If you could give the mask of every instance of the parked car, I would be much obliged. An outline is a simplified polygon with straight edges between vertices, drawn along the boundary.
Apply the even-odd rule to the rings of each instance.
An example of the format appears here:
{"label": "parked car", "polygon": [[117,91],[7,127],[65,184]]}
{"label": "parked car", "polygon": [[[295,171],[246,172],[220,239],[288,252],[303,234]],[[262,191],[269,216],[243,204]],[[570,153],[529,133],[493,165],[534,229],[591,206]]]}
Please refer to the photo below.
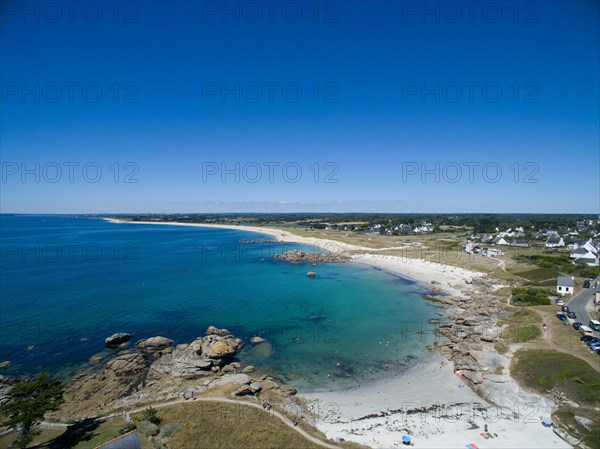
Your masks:
{"label": "parked car", "polygon": [[567,321],[567,318],[565,314],[560,312],[556,314],[557,318],[561,320],[562,321]]}
{"label": "parked car", "polygon": [[562,306],[561,310],[564,312],[569,312],[569,307],[565,305],[563,306]]}
{"label": "parked car", "polygon": [[591,347],[591,346],[595,346],[600,344],[600,339],[596,338],[594,338],[587,341],[586,344]]}
{"label": "parked car", "polygon": [[582,335],[580,338],[580,340],[586,343],[591,340],[597,339],[600,340],[600,339],[596,338],[598,337]]}
{"label": "parked car", "polygon": [[600,340],[599,342],[593,343],[589,345],[588,346],[594,351],[596,351],[596,349],[600,349]]}
{"label": "parked car", "polygon": [[595,352],[600,355],[600,348],[596,349],[596,351]]}
{"label": "parked car", "polygon": [[570,310],[567,314],[568,317],[572,319],[576,319],[577,318],[575,312],[571,311]]}
{"label": "parked car", "polygon": [[558,306],[564,306],[565,304],[564,300],[559,300],[557,303]]}
{"label": "parked car", "polygon": [[590,288],[590,282],[589,280],[585,280],[583,284],[583,288]]}
{"label": "parked car", "polygon": [[579,328],[582,324],[581,322],[577,322],[577,321],[572,323],[572,327],[576,330],[580,329]]}
{"label": "parked car", "polygon": [[591,327],[592,329],[600,332],[600,322],[596,320],[590,320],[588,325],[589,325],[590,329]]}
{"label": "parked car", "polygon": [[584,325],[581,325],[578,330],[579,333],[584,336],[594,337],[593,330],[588,327]]}

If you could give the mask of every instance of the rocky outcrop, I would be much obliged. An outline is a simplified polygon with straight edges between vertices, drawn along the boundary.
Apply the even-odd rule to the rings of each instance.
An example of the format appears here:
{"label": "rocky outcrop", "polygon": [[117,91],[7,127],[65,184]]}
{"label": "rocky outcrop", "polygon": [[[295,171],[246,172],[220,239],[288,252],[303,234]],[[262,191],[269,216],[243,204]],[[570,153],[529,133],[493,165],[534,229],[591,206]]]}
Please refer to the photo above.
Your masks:
{"label": "rocky outcrop", "polygon": [[14,385],[18,382],[18,378],[4,376],[0,375],[0,406],[1,406],[8,402],[10,398],[9,395],[10,391]]}
{"label": "rocky outcrop", "polygon": [[[169,354],[164,355],[151,365],[151,377],[166,375],[188,379],[205,376],[218,371],[232,362],[236,352],[240,350],[243,345],[243,341],[237,338],[227,331],[209,327],[206,337],[199,338],[190,344],[179,345]],[[228,372],[237,369],[233,367]]]}
{"label": "rocky outcrop", "polygon": [[462,378],[476,388],[484,382],[484,374],[490,368],[482,358],[477,356],[481,351],[496,352],[492,344],[498,340],[502,329],[496,326],[499,316],[499,303],[496,297],[483,293],[475,298],[466,298],[439,296],[435,295],[425,297],[429,299],[447,304],[453,307],[448,322],[437,324],[436,332],[445,338],[434,344],[446,358],[452,361],[457,372]]}
{"label": "rocky outcrop", "polygon": [[[159,336],[137,341],[135,349],[120,351],[100,368],[90,368],[75,375],[64,392],[65,404],[57,411],[49,415],[64,420],[100,415],[124,404],[152,401],[168,390],[175,395],[180,393],[183,385],[188,385],[196,378],[204,376],[208,379],[218,376],[243,376],[244,384],[250,384],[250,378],[245,374],[224,374],[228,372],[234,373],[241,369],[241,365],[233,360],[235,355],[244,343],[225,329],[220,329],[210,326],[206,335],[188,344],[181,344],[173,348],[173,341],[165,337]],[[106,341],[118,345],[131,335],[115,334]],[[90,363],[100,365],[102,359],[96,356],[90,359]]]}
{"label": "rocky outcrop", "polygon": [[228,330],[226,329],[220,329],[213,326],[209,326],[206,332],[206,335],[215,335],[224,336],[233,334]]}
{"label": "rocky outcrop", "polygon": [[2,361],[4,362],[0,362],[0,369],[5,369],[9,367],[11,363],[10,361]]}
{"label": "rocky outcrop", "polygon": [[251,365],[248,365],[242,369],[242,373],[247,374],[251,373],[255,371],[255,367]]}
{"label": "rocky outcrop", "polygon": [[135,350],[121,351],[116,357],[108,361],[104,366],[104,370],[112,373],[117,376],[121,376],[138,372],[143,370],[149,366],[148,360],[142,354]]}
{"label": "rocky outcrop", "polygon": [[155,336],[147,339],[143,339],[136,342],[136,346],[148,352],[154,352],[163,350],[172,346],[174,342],[166,337],[159,336]]}
{"label": "rocky outcrop", "polygon": [[281,385],[271,377],[265,376],[255,379],[251,379],[246,376],[247,379],[241,379],[236,382],[240,385],[233,393],[235,396],[243,396],[254,395],[260,392],[261,397],[274,398],[282,399],[285,398],[290,398],[296,394],[296,389],[289,385]]}
{"label": "rocky outcrop", "polygon": [[105,344],[108,346],[116,346],[125,343],[129,341],[131,337],[131,334],[125,333],[117,333],[105,339]]}
{"label": "rocky outcrop", "polygon": [[259,336],[254,336],[249,339],[250,343],[257,344],[262,343],[267,341],[266,339]]}
{"label": "rocky outcrop", "polygon": [[282,254],[278,254],[273,257],[277,260],[284,260],[293,263],[299,263],[306,262],[315,263],[319,262],[332,263],[351,262],[351,257],[344,253],[333,253],[329,252],[323,253],[309,253],[299,250],[292,250]]}

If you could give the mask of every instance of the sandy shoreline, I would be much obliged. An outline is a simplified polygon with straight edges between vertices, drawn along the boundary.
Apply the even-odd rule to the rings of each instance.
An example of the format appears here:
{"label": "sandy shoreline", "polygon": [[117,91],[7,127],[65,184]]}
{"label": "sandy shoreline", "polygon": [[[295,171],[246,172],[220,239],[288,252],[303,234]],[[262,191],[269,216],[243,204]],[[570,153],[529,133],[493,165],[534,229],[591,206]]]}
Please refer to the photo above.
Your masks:
{"label": "sandy shoreline", "polygon": [[[435,352],[401,375],[377,381],[347,390],[304,394],[316,416],[316,426],[329,438],[342,438],[377,448],[403,447],[401,437],[408,434],[415,442],[415,447],[428,448],[462,448],[472,443],[481,449],[490,448],[504,449],[536,448],[543,449],[571,447],[550,429],[541,426],[540,417],[551,415],[553,402],[523,390],[507,376],[498,380],[498,389],[493,400],[505,407],[500,407],[486,401],[479,396],[454,373],[453,364]],[[369,253],[369,248],[316,238],[301,237],[279,229],[244,226],[153,222],[131,222],[114,219],[106,219],[116,223],[145,224],[204,227],[241,230],[269,235],[281,242],[306,244],[333,251],[361,251],[352,256],[353,262],[368,265],[431,286],[432,282],[452,296],[469,297],[474,290],[471,281],[485,274],[428,261]],[[486,423],[490,433],[499,436],[487,439],[482,434]]]}
{"label": "sandy shoreline", "polygon": [[[462,448],[472,443],[481,449],[488,448],[507,449],[536,448],[543,449],[571,447],[550,429],[542,426],[538,417],[548,416],[552,405],[533,395],[514,394],[510,405],[500,407],[484,401],[454,374],[452,363],[444,360],[438,353],[434,353],[400,376],[367,384],[356,389],[334,392],[323,392],[303,395],[310,403],[318,417],[317,427],[330,438],[342,438],[376,448],[402,447],[401,440],[402,435],[409,435],[415,443],[414,447],[427,448]],[[481,434],[486,423],[491,435],[498,434],[495,438],[486,439]]]}

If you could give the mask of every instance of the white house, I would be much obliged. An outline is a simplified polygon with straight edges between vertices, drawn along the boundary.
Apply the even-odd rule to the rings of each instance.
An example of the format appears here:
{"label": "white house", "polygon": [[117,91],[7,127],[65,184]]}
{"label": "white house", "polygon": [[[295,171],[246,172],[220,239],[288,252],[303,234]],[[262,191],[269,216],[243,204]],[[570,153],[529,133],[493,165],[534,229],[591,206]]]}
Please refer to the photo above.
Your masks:
{"label": "white house", "polygon": [[564,239],[561,237],[549,237],[546,242],[545,246],[549,248],[560,247],[564,247],[565,245]]}
{"label": "white house", "polygon": [[571,250],[575,250],[576,249],[584,246],[587,242],[586,240],[575,240],[567,245],[567,248]]}
{"label": "white house", "polygon": [[509,245],[509,242],[504,239],[504,238],[499,236],[494,239],[492,243],[496,245]]}
{"label": "white house", "polygon": [[573,294],[574,290],[574,277],[559,276],[557,279],[557,293],[562,295]]}
{"label": "white house", "polygon": [[574,264],[581,263],[585,263],[591,266],[600,266],[599,256],[599,252],[597,246],[589,239],[583,246],[579,246],[571,252],[570,257],[574,259]]}

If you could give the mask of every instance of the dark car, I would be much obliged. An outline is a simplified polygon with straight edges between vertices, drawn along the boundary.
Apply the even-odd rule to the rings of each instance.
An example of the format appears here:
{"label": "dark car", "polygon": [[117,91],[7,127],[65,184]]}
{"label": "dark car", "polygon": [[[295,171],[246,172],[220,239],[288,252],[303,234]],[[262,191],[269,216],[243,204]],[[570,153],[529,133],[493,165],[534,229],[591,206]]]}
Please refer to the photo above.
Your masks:
{"label": "dark car", "polygon": [[580,329],[578,328],[583,324],[580,322],[574,322],[573,324],[572,322],[572,327],[576,330]]}
{"label": "dark car", "polygon": [[596,346],[600,344],[600,339],[595,337],[594,338],[587,341],[586,343],[588,346],[592,346],[592,345]]}
{"label": "dark car", "polygon": [[572,319],[576,319],[577,318],[575,312],[571,311],[570,310],[567,314],[568,317]]}
{"label": "dark car", "polygon": [[560,319],[562,321],[567,321],[567,318],[565,314],[563,313],[557,313],[556,315],[558,319]]}
{"label": "dark car", "polygon": [[584,280],[583,287],[584,288],[590,288],[590,282],[591,281],[587,280],[585,282]]}
{"label": "dark car", "polygon": [[600,340],[596,337],[592,336],[582,336],[581,335],[580,340],[587,343],[588,341],[593,340]]}
{"label": "dark car", "polygon": [[565,305],[564,307],[563,305],[561,310],[564,312],[569,312],[569,307]]}
{"label": "dark car", "polygon": [[600,348],[596,349],[596,351],[595,352],[600,355]]}

